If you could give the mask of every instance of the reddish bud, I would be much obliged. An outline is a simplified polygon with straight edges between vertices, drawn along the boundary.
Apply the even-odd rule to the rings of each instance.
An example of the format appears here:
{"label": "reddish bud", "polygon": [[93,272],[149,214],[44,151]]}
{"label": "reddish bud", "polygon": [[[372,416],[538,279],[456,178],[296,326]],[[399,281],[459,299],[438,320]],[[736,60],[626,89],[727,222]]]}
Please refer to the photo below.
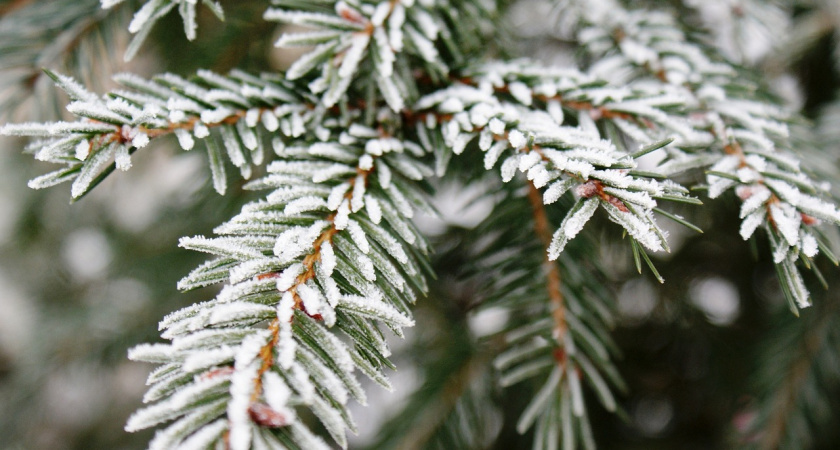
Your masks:
{"label": "reddish bud", "polygon": [[594,180],[591,180],[579,185],[575,188],[575,192],[579,197],[586,198],[590,198],[596,195],[598,195],[601,190],[601,186],[599,182]]}
{"label": "reddish bud", "polygon": [[252,403],[248,410],[251,420],[258,425],[265,427],[275,428],[284,426],[288,424],[286,417],[269,406],[263,403]]}
{"label": "reddish bud", "polygon": [[216,377],[228,375],[234,371],[233,367],[227,366],[215,369],[203,373],[200,377],[201,380],[208,380]]}
{"label": "reddish bud", "polygon": [[820,223],[819,219],[801,212],[802,223],[806,225],[816,225]]}
{"label": "reddish bud", "polygon": [[359,24],[367,22],[367,19],[357,11],[355,9],[351,8],[345,4],[341,3],[337,8],[340,15],[343,19]]}
{"label": "reddish bud", "polygon": [[619,199],[615,197],[611,196],[608,196],[607,201],[608,199],[608,202],[616,207],[623,212],[629,212],[629,210],[625,204]]}
{"label": "reddish bud", "polygon": [[737,196],[742,200],[746,200],[752,196],[754,192],[752,187],[743,185],[741,185],[737,187],[735,191]]}
{"label": "reddish bud", "polygon": [[257,280],[262,280],[274,278],[278,278],[280,274],[277,272],[267,272],[269,273],[264,273],[257,276]]}

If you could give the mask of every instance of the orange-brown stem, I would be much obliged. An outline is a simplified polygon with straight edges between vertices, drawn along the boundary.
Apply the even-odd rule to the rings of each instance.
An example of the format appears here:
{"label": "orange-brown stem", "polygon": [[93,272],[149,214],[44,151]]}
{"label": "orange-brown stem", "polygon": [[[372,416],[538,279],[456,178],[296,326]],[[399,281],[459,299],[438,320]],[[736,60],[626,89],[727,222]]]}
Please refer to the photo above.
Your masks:
{"label": "orange-brown stem", "polygon": [[[297,292],[298,288],[314,278],[316,274],[315,264],[321,260],[321,250],[324,244],[332,241],[333,236],[339,232],[334,223],[336,214],[332,214],[326,218],[332,225],[326,230],[322,232],[312,245],[312,252],[305,257],[302,262],[304,270],[295,280],[294,285],[287,291],[292,293],[295,301],[294,308],[300,310],[318,320],[322,318],[317,314],[313,315],[306,311],[301,298]],[[279,338],[280,325],[279,318],[274,318],[269,325],[270,335],[269,341],[260,349],[258,356],[262,360],[261,365],[254,379],[254,389],[251,396],[251,403],[257,402],[262,393],[262,376],[274,365],[274,351]],[[345,195],[346,200],[352,198],[352,188],[356,182],[356,177],[349,179],[350,188]],[[365,170],[357,170],[358,174],[363,176],[363,182],[367,183],[367,177],[374,169]],[[278,276],[273,272],[257,276],[262,279]]]}
{"label": "orange-brown stem", "polygon": [[[557,264],[549,260],[547,251],[544,251],[542,267],[545,273],[548,293],[551,306],[555,333],[558,340],[562,340],[566,334],[567,328],[564,299],[562,291],[561,275]],[[529,183],[528,197],[532,207],[534,219],[534,230],[541,241],[545,250],[551,245],[552,234],[540,191],[531,183]],[[562,364],[566,354],[555,353],[556,357],[562,355],[563,358],[558,358],[558,363]]]}

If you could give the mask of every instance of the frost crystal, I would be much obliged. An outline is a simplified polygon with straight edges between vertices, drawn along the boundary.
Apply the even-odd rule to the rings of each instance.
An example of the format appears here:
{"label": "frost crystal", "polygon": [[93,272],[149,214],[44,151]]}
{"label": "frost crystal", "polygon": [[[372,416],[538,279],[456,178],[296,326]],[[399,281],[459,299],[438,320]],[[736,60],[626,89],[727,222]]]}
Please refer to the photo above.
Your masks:
{"label": "frost crystal", "polygon": [[489,122],[488,126],[492,133],[496,135],[503,135],[505,131],[506,124],[502,121],[496,118],[492,118]]}
{"label": "frost crystal", "polygon": [[276,284],[278,291],[284,292],[291,288],[294,284],[297,278],[303,271],[303,265],[299,263],[295,263],[284,270],[277,279]]}
{"label": "frost crystal", "polygon": [[790,246],[796,246],[799,242],[799,230],[801,222],[801,216],[794,208],[787,205],[780,206],[773,203],[770,207],[771,215],[779,231],[786,240]]}
{"label": "frost crystal", "polygon": [[518,155],[514,155],[505,160],[501,168],[501,172],[503,182],[508,182],[512,180],[516,172],[518,164]]}
{"label": "frost crystal", "polygon": [[115,160],[115,164],[117,169],[122,171],[126,171],[130,169],[132,165],[131,158],[128,147],[124,146],[120,146],[116,151]]}
{"label": "frost crystal", "polygon": [[523,148],[527,144],[527,140],[525,136],[521,131],[517,130],[512,130],[508,136],[508,140],[514,149],[519,149]]}
{"label": "frost crystal", "polygon": [[192,137],[188,131],[183,129],[176,129],[174,132],[182,149],[187,150],[191,150],[194,146],[194,141]]}
{"label": "frost crystal", "polygon": [[379,224],[382,218],[382,211],[378,202],[375,197],[368,194],[365,197],[365,208],[371,220],[374,224]]}
{"label": "frost crystal", "polygon": [[819,250],[817,240],[812,234],[808,233],[803,233],[801,241],[802,243],[801,245],[802,251],[805,255],[812,258],[816,256]]}
{"label": "frost crystal", "polygon": [[337,262],[334,250],[332,244],[329,242],[324,242],[321,246],[320,254],[321,258],[321,267],[323,271],[324,276],[329,277],[333,274],[332,273],[336,266]]}
{"label": "frost crystal", "polygon": [[760,209],[746,216],[741,225],[740,229],[740,233],[741,237],[745,240],[749,239],[754,233],[757,228],[764,222],[766,215],[764,209]]}
{"label": "frost crystal", "polygon": [[550,260],[556,260],[559,256],[568,241],[572,239],[582,230],[584,226],[591,218],[597,210],[600,200],[597,198],[591,198],[580,203],[576,211],[574,209],[564,220],[560,227],[554,234],[548,250]]}
{"label": "frost crystal", "polygon": [[530,89],[523,83],[515,82],[508,85],[511,95],[518,101],[526,106],[530,106],[532,102],[532,94]]}
{"label": "frost crystal", "polygon": [[83,162],[88,156],[90,152],[91,144],[87,140],[83,140],[76,145],[75,152],[75,158]]}
{"label": "frost crystal", "polygon": [[131,145],[137,148],[142,148],[146,146],[150,141],[150,140],[147,134],[140,132],[134,136],[131,142]]}

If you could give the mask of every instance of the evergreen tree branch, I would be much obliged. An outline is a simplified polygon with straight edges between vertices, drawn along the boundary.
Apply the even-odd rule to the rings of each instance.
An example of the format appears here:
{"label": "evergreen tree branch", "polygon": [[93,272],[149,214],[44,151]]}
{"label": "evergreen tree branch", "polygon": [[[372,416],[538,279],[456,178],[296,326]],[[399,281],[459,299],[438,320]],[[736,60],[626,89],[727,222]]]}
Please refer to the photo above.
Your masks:
{"label": "evergreen tree branch", "polygon": [[[329,444],[310,430],[312,415],[340,447],[346,447],[346,430],[356,430],[346,404],[351,397],[364,404],[366,395],[356,378],[355,369],[388,388],[384,368],[393,367],[381,325],[401,336],[402,327],[413,325],[410,306],[426,286],[428,244],[411,221],[416,209],[434,213],[427,201],[428,177],[446,175],[453,155],[477,153],[486,172],[500,166],[497,208],[475,233],[470,264],[481,287],[479,307],[505,310],[507,349],[494,361],[504,387],[525,381],[534,393],[515,427],[521,433],[536,427],[534,448],[593,448],[594,443],[583,392],[588,385],[606,410],[619,410],[613,391],[624,387],[612,360],[618,354],[610,335],[613,296],[603,284],[606,274],[589,259],[598,249],[583,230],[600,209],[626,232],[638,267],[643,258],[661,280],[644,250],[670,251],[666,232],[656,221],[657,212],[684,224],[680,217],[660,212],[659,201],[700,202],[669,177],[694,169],[704,169],[711,199],[733,190],[743,200],[741,236],[748,240],[759,227],[765,228],[784,290],[794,312],[811,302],[797,263],[813,267],[811,259],[828,247],[814,227],[819,220],[840,224],[840,210],[826,199],[828,189],[800,169],[787,136],[788,117],[758,85],[743,81],[744,72],[692,41],[670,15],[627,10],[611,0],[562,3],[563,23],[572,25],[593,63],[588,73],[523,60],[482,62],[490,54],[483,39],[500,21],[494,2],[389,0],[377,2],[273,0],[263,19],[316,28],[281,36],[278,47],[315,46],[283,74],[254,76],[235,71],[225,77],[203,70],[190,80],[166,73],[150,81],[123,74],[116,78],[127,87],[99,98],[70,78],[48,72],[69,96],[76,121],[4,125],[0,134],[42,137],[27,148],[39,159],[63,165],[61,169],[31,181],[34,188],[72,181],[72,197],[79,199],[115,169],[129,169],[132,154],[155,139],[174,134],[184,150],[193,149],[196,139],[206,142],[216,191],[226,191],[224,152],[246,179],[270,157],[266,175],[246,187],[272,191],[214,230],[217,236],[184,238],[180,246],[215,255],[178,283],[182,290],[224,283],[216,298],[176,311],[161,322],[162,337],[172,342],[134,347],[129,357],[162,365],[149,376],[148,406],[133,415],[126,427],[130,432],[163,424],[150,448],[329,448]],[[468,381],[481,379],[479,359],[468,354],[446,380],[409,438],[436,444],[453,421],[473,417],[457,410],[472,397]],[[157,21],[177,7],[189,39],[195,38],[197,0],[148,0],[128,27],[136,35],[125,56],[131,58]],[[641,169],[639,158],[658,150],[666,157],[653,172]],[[791,362],[792,384],[808,378],[805,363]],[[799,402],[797,394],[783,387],[779,403],[785,409]],[[767,422],[785,435],[781,415]],[[216,2],[204,0],[204,4],[222,16]],[[102,0],[104,8],[123,0]],[[269,139],[274,156],[265,154]]]}
{"label": "evergreen tree branch", "polygon": [[[121,51],[120,40],[112,37],[112,30],[122,17],[121,10],[108,12],[100,11],[96,0],[83,0],[71,2],[52,2],[46,3],[12,2],[4,6],[7,12],[0,14],[0,79],[3,102],[0,106],[0,114],[12,114],[26,98],[32,95],[42,79],[42,68],[69,70],[80,76],[94,73],[98,65],[112,65],[111,58],[103,57],[102,53],[110,55]],[[47,106],[53,96],[46,90],[47,98],[39,103]],[[93,62],[87,60],[90,55],[96,55],[99,61]]]}
{"label": "evergreen tree branch", "polygon": [[[836,370],[836,350],[838,341],[837,324],[840,317],[836,295],[830,294],[824,296],[814,309],[796,321],[779,321],[767,332],[775,338],[763,348],[758,362],[759,368],[754,380],[757,391],[757,403],[744,413],[753,417],[740,431],[741,444],[758,449],[775,449],[795,446],[808,447],[817,446],[821,440],[815,430],[825,425],[835,407],[836,392],[840,389],[840,379]],[[785,352],[781,350],[792,348],[796,350]]]}
{"label": "evergreen tree branch", "polygon": [[[287,290],[293,297],[295,310],[301,310],[317,320],[324,320],[319,313],[308,314],[298,289],[305,289],[305,284],[316,277],[315,263],[322,265],[322,248],[326,245],[333,247],[333,236],[340,231],[336,223],[336,214],[332,214],[325,219],[329,225],[312,244],[312,251],[302,260],[303,270],[296,278],[293,285]],[[275,364],[273,350],[277,346],[280,330],[280,318],[274,318],[268,328],[271,333],[268,342],[261,348],[259,353],[262,363],[254,380],[255,385],[251,397],[252,406],[262,394],[262,376]],[[372,165],[369,169],[357,169],[357,175],[347,180],[348,187],[342,202],[353,202],[354,187],[357,182],[368,186],[368,177],[373,169]],[[272,272],[258,275],[257,278],[270,278],[282,276],[280,272]]]}
{"label": "evergreen tree branch", "polygon": [[[438,142],[443,142],[453,154],[461,154],[470,142],[478,138],[478,146],[485,154],[484,167],[489,171],[502,159],[501,172],[503,182],[510,181],[518,170],[522,172],[540,188],[548,186],[543,202],[550,205],[568,191],[573,190],[581,200],[554,235],[548,253],[552,260],[557,258],[569,240],[574,238],[599,207],[603,207],[611,218],[644,246],[654,251],[668,249],[666,237],[653,218],[656,199],[695,202],[684,188],[670,181],[661,182],[632,171],[636,166],[633,156],[617,148],[614,140],[603,140],[592,116],[607,123],[628,122],[627,118],[646,123],[653,122],[692,134],[664,111],[679,100],[660,93],[605,88],[596,80],[573,70],[537,68],[523,62],[508,64],[496,64],[475,69],[478,87],[456,85],[422,97],[414,108],[420,111],[434,111],[418,129],[421,141],[430,149]],[[567,106],[578,109],[577,125],[563,125],[567,119],[562,108]],[[534,94],[552,99],[545,104],[546,112],[534,108]],[[446,161],[450,155],[439,152],[438,161]],[[445,170],[445,162],[438,166],[439,175]],[[511,94],[497,97],[495,90]],[[435,134],[434,140],[426,135],[430,132]]]}
{"label": "evergreen tree branch", "polygon": [[[223,166],[217,154],[220,140],[232,163],[240,169],[244,178],[249,179],[253,164],[262,164],[265,156],[262,132],[255,129],[259,123],[268,132],[278,131],[292,139],[304,133],[306,124],[324,115],[314,108],[313,100],[297,93],[292,85],[268,74],[259,78],[240,72],[223,77],[208,71],[200,71],[193,82],[171,74],[164,74],[151,81],[129,74],[116,75],[115,79],[132,90],[117,90],[100,98],[84,89],[70,77],[47,72],[74,101],[67,108],[81,120],[69,122],[8,124],[0,128],[0,134],[42,137],[26,148],[39,160],[62,164],[64,168],[32,180],[29,187],[42,188],[73,180],[72,194],[75,200],[83,196],[114,169],[127,170],[131,167],[130,153],[147,146],[152,139],[174,134],[184,150],[193,149],[196,139],[214,141],[208,146],[215,189],[223,194],[227,186]],[[272,144],[277,152],[282,150],[283,143],[278,137]],[[219,133],[211,133],[211,129],[218,129]]]}
{"label": "evergreen tree branch", "polygon": [[[516,428],[521,434],[536,425],[534,446],[538,448],[553,448],[561,443],[567,448],[590,448],[594,446],[582,391],[584,383],[592,387],[606,409],[614,412],[617,406],[610,386],[624,387],[609,357],[615,349],[607,330],[612,321],[609,303],[610,294],[599,284],[600,270],[595,266],[577,267],[591,250],[589,240],[575,240],[556,261],[547,261],[544,240],[532,238],[535,231],[552,238],[548,231],[551,210],[534,206],[541,197],[536,188],[523,199],[521,189],[508,188],[505,184],[505,196],[498,201],[500,206],[476,232],[485,238],[474,250],[476,285],[482,286],[480,309],[501,308],[510,314],[503,332],[508,347],[495,359],[494,364],[500,372],[502,387],[528,381],[535,391],[530,403],[522,413]],[[567,208],[573,205],[567,200],[560,200]],[[565,282],[559,286],[561,275]]]}
{"label": "evergreen tree branch", "polygon": [[695,16],[691,22],[702,27],[706,34],[712,38],[713,47],[729,60],[740,64],[754,67],[778,52],[785,51],[785,41],[791,26],[792,6],[789,2],[756,0],[740,0],[736,2],[724,0],[704,3],[685,1],[681,2],[683,7]]}
{"label": "evergreen tree branch", "polygon": [[[210,239],[199,236],[182,240],[182,246],[215,254],[220,257],[201,266],[182,281],[181,287],[187,289],[223,281],[229,282],[216,299],[172,314],[160,324],[170,345],[139,346],[132,351],[131,358],[165,364],[160,370],[174,373],[164,378],[156,370],[147,399],[159,402],[135,413],[126,428],[134,431],[187,414],[157,434],[151,448],[188,448],[195,439],[208,443],[224,440],[233,449],[244,449],[263,440],[274,446],[284,441],[303,448],[328,448],[307,429],[294,412],[295,407],[309,407],[339,445],[346,446],[344,429],[356,429],[345,405],[349,395],[364,403],[364,393],[352,372],[356,367],[378,383],[389,386],[382,369],[389,353],[376,321],[396,331],[413,324],[406,304],[414,302],[413,290],[426,290],[419,259],[424,258],[425,244],[405,219],[411,216],[412,201],[422,203],[406,174],[399,169],[406,158],[422,158],[422,152],[408,157],[400,141],[354,125],[355,143],[328,143],[287,147],[284,160],[269,165],[270,175],[249,185],[254,188],[271,188],[275,191],[263,200],[246,206],[241,214],[216,230],[222,237]],[[169,412],[174,404],[216,402],[222,402],[195,421],[187,409]],[[340,330],[351,340],[349,346],[334,336],[328,329]],[[267,328],[258,326],[268,320]]]}
{"label": "evergreen tree branch", "polygon": [[[128,27],[129,32],[135,35],[126,50],[124,57],[125,61],[130,61],[137,53],[139,49],[150,33],[155,23],[164,17],[177,7],[184,24],[184,31],[187,39],[192,40],[196,39],[196,14],[197,0],[147,0],[145,4],[136,12]],[[212,0],[201,0],[203,5],[209,9],[220,20],[224,21],[224,13],[218,1]],[[100,0],[103,9],[107,9],[125,2],[125,0]]]}
{"label": "evergreen tree branch", "polygon": [[[565,336],[567,332],[566,315],[562,290],[562,278],[558,267],[549,258],[548,250],[551,246],[552,240],[552,235],[543,202],[541,193],[533,183],[528,183],[528,198],[533,210],[535,231],[546,250],[546,256],[543,262],[543,269],[546,279],[546,287],[551,306],[552,315],[554,322],[554,329],[553,333],[557,336]],[[562,365],[562,361],[557,362]]]}
{"label": "evergreen tree branch", "polygon": [[762,89],[749,81],[748,74],[723,60],[709,57],[701,46],[690,41],[671,16],[644,10],[626,10],[611,0],[602,0],[593,8],[574,2],[566,2],[564,14],[572,14],[580,18],[577,34],[580,42],[597,61],[590,70],[617,83],[644,80],[661,84],[665,88],[674,88],[686,95],[687,116],[696,122],[694,126],[705,129],[712,139],[703,143],[676,142],[658,170],[671,176],[693,168],[707,169],[708,196],[713,199],[732,189],[743,202],[740,215],[742,220],[741,235],[747,241],[759,227],[766,229],[783,287],[793,313],[811,304],[808,292],[796,263],[811,266],[809,262],[826,245],[813,227],[825,221],[835,225],[840,224],[840,211],[827,197],[828,186],[811,178],[800,169],[800,162],[791,149],[786,121],[790,120],[787,113],[768,99],[755,98]]}

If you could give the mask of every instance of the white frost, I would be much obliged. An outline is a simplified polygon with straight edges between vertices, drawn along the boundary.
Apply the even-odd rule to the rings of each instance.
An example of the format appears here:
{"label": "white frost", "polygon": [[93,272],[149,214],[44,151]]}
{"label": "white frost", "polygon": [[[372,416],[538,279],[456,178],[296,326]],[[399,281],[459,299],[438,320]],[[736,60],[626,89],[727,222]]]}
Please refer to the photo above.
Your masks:
{"label": "white frost", "polygon": [[374,224],[380,224],[382,217],[382,213],[380,205],[377,199],[373,196],[369,194],[365,194],[365,208],[367,212],[369,217]]}
{"label": "white frost", "polygon": [[799,242],[799,231],[801,223],[801,215],[792,206],[783,204],[780,206],[773,203],[770,207],[770,212],[778,230],[790,246],[796,246]]}
{"label": "white frost", "polygon": [[178,128],[178,129],[173,130],[178,140],[179,144],[183,150],[191,150],[194,146],[195,142],[191,134],[187,130]]}
{"label": "white frost", "polygon": [[328,240],[321,245],[320,254],[321,258],[320,262],[322,271],[325,276],[329,278],[332,274],[337,264],[337,261],[333,246]]}
{"label": "white frost", "polygon": [[132,164],[131,159],[129,152],[128,147],[123,145],[117,148],[115,156],[115,160],[116,168],[122,171],[126,171],[131,168]]}
{"label": "white frost", "polygon": [[754,233],[757,228],[764,222],[766,213],[763,209],[758,209],[745,217],[740,227],[740,235],[745,240],[749,239]]}
{"label": "white frost", "polygon": [[295,263],[290,266],[284,270],[276,280],[276,286],[279,292],[285,292],[293,286],[295,282],[297,277],[303,272],[303,265],[299,263]]}
{"label": "white frost", "polygon": [[527,143],[527,139],[521,131],[517,130],[511,130],[508,136],[508,140],[514,149],[520,149],[524,147]]}

